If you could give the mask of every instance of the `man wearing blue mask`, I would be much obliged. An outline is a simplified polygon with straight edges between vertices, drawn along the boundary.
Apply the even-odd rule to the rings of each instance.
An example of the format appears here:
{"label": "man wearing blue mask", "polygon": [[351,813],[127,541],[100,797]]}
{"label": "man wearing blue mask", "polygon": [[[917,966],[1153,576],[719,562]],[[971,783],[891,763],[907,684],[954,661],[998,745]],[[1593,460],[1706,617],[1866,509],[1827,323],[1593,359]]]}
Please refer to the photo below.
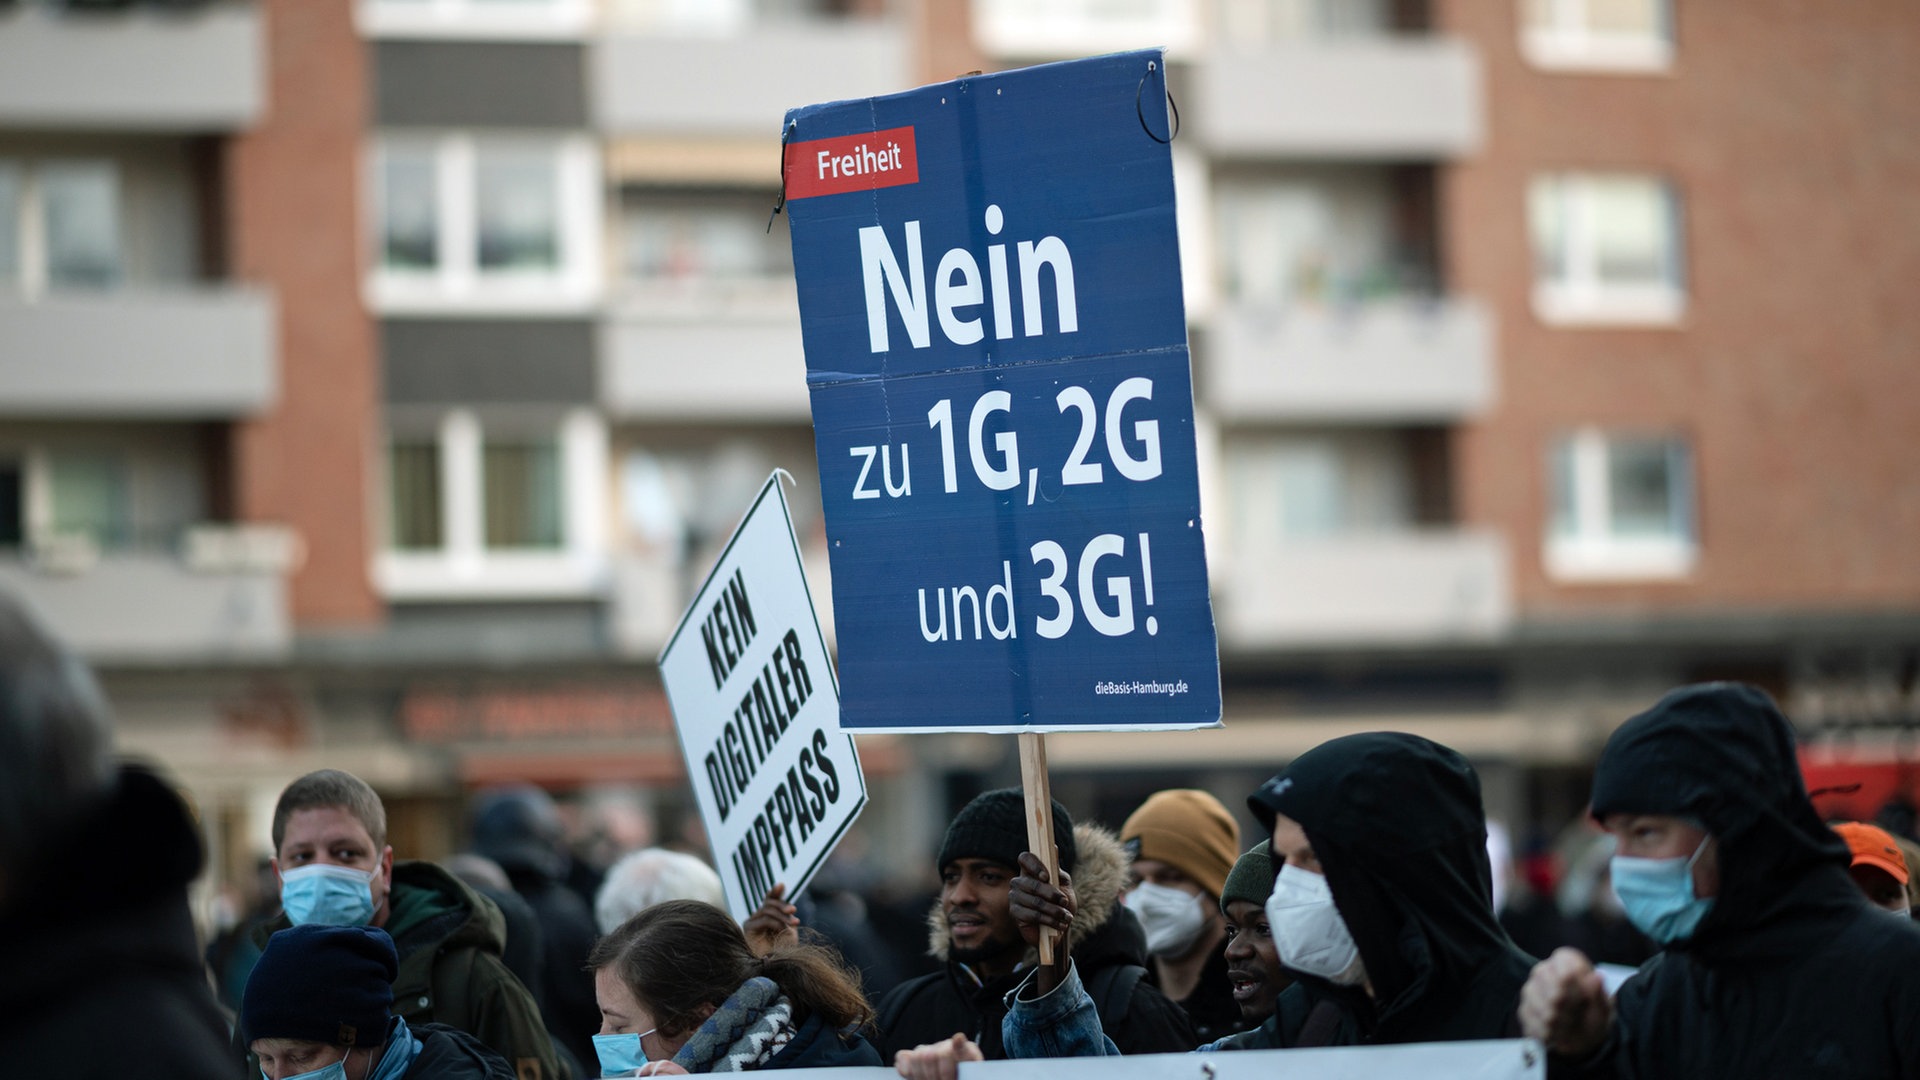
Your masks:
{"label": "man wearing blue mask", "polygon": [[1920,965],[1920,929],[1880,914],[1860,895],[1847,874],[1848,848],[1817,816],[1799,774],[1793,730],[1770,698],[1754,687],[1722,683],[1682,687],[1620,727],[1608,741],[1595,772],[1591,812],[1619,840],[1611,879],[1629,919],[1664,948],[1610,997],[1584,954],[1563,948],[1536,967],[1523,990],[1520,1017],[1525,1033],[1547,1044],[1555,1077],[1909,1077],[1920,1075],[1920,985],[1911,976]]}
{"label": "man wearing blue mask", "polygon": [[283,915],[263,928],[263,936],[291,926],[368,926],[385,930],[399,956],[390,992],[399,1014],[411,1023],[437,1022],[467,1032],[505,1058],[521,1080],[565,1080],[575,1073],[557,1054],[534,998],[503,963],[504,919],[492,903],[432,862],[396,861],[387,840],[386,817],[379,796],[358,777],[331,768],[302,776],[281,793],[273,819],[274,867],[280,878]]}
{"label": "man wearing blue mask", "polygon": [[259,1063],[262,1080],[514,1080],[505,1060],[463,1032],[438,1024],[409,1025],[405,1019],[389,1014],[398,959],[389,935],[374,928],[306,925],[274,933],[246,985],[239,1020],[239,1029]]}

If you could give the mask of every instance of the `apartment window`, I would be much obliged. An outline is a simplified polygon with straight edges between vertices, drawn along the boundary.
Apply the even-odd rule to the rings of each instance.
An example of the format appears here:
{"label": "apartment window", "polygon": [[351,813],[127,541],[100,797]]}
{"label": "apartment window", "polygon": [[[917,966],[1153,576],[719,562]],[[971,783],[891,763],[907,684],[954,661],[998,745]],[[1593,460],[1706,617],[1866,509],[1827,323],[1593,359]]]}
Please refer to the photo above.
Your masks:
{"label": "apartment window", "polygon": [[111,287],[121,280],[121,195],[119,170],[112,161],[92,159],[0,159],[0,280],[34,296],[47,289],[81,289]]}
{"label": "apartment window", "polygon": [[1344,536],[1403,531],[1412,528],[1416,516],[1413,472],[1405,441],[1394,431],[1306,433],[1280,437],[1238,440],[1226,450],[1227,478],[1232,497],[1234,546],[1243,553],[1258,553],[1278,542],[1329,540]]}
{"label": "apartment window", "polygon": [[1219,0],[1218,10],[1222,44],[1230,48],[1256,46],[1289,41],[1384,36],[1395,29],[1394,8],[1391,0]]}
{"label": "apartment window", "polygon": [[1675,53],[1670,0],[1522,0],[1522,52],[1530,62],[1542,68],[1630,73],[1657,72],[1670,68]]}
{"label": "apartment window", "polygon": [[126,547],[133,541],[127,463],[121,455],[106,451],[63,450],[49,453],[47,466],[52,534],[61,537],[84,535],[101,549]]}
{"label": "apartment window", "polygon": [[1430,243],[1407,225],[1413,203],[1411,174],[1399,175],[1385,168],[1334,166],[1301,166],[1282,169],[1222,171],[1217,177],[1214,191],[1221,280],[1228,297],[1255,304],[1335,304],[1433,293],[1436,281]]}
{"label": "apartment window", "polygon": [[766,233],[767,196],[760,192],[664,192],[630,188],[622,194],[622,269],[627,280],[657,285],[673,283],[719,284],[792,279],[791,245],[770,240]]}
{"label": "apartment window", "polygon": [[1696,561],[1692,459],[1687,442],[1679,437],[1609,433],[1588,429],[1557,440],[1550,451],[1551,515],[1547,536],[1546,565],[1551,576],[1569,580],[1657,579],[1685,576]]}
{"label": "apartment window", "polygon": [[1139,47],[1142,42],[1159,42],[1175,56],[1190,52],[1200,44],[1203,0],[1053,0],[1047,3],[1034,3],[1029,0],[976,0],[971,4],[974,39],[988,55],[1008,58],[1051,59]]}
{"label": "apartment window", "polygon": [[604,423],[585,409],[544,421],[519,414],[493,415],[464,408],[434,416],[400,412],[388,450],[388,545],[377,564],[376,577],[389,596],[401,600],[584,595],[599,587],[604,561],[601,518],[607,473]]}
{"label": "apartment window", "polygon": [[562,542],[560,450],[556,438],[491,441],[484,444],[482,470],[485,544],[488,549],[531,549],[558,548]]}
{"label": "apartment window", "polygon": [[1669,182],[1655,176],[1619,173],[1563,173],[1536,177],[1529,188],[1528,209],[1535,264],[1534,310],[1545,322],[1641,325],[1671,324],[1680,318],[1685,307],[1679,202]]}
{"label": "apartment window", "polygon": [[0,549],[19,549],[26,539],[26,512],[25,501],[26,491],[24,462],[19,458],[0,457]]}
{"label": "apartment window", "polygon": [[393,136],[382,139],[374,156],[378,208],[377,263],[372,283],[375,302],[385,312],[485,307],[509,310],[574,310],[591,303],[596,291],[598,256],[598,191],[593,147],[586,138],[478,137],[457,133],[431,137]]}
{"label": "apartment window", "polygon": [[421,439],[408,441],[396,440],[389,448],[390,546],[400,550],[432,550],[444,545],[439,442]]}

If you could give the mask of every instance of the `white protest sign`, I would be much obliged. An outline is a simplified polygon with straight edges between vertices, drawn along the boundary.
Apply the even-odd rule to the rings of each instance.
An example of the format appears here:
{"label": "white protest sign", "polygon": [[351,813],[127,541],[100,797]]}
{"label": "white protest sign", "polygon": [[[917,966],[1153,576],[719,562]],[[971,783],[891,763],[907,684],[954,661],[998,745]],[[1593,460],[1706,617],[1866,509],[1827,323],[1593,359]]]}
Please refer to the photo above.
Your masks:
{"label": "white protest sign", "polygon": [[1110,1058],[1033,1059],[961,1064],[959,1080],[1268,1080],[1276,1076],[1312,1077],[1316,1080],[1542,1080],[1545,1075],[1545,1052],[1533,1040],[1489,1040],[1379,1046],[1249,1051],[1199,1054],[1157,1054]]}
{"label": "white protest sign", "polygon": [[789,900],[803,889],[866,803],[866,788],[853,740],[839,730],[839,689],[812,602],[777,471],[761,490],[657,660],[687,762],[689,776],[733,916],[744,922],[775,883],[787,883]]}

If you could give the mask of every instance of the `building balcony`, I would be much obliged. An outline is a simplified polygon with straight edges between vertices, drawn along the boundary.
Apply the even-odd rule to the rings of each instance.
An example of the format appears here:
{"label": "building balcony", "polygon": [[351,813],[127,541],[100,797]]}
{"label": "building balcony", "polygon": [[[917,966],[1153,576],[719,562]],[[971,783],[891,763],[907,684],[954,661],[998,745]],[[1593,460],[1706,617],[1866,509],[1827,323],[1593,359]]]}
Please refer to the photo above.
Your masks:
{"label": "building balcony", "polygon": [[19,597],[39,613],[58,637],[92,661],[158,663],[186,660],[263,660],[285,656],[292,642],[287,583],[299,546],[290,532],[270,526],[201,526],[188,530],[179,550],[99,550],[83,534],[36,546],[26,553],[0,554],[0,591]]}
{"label": "building balcony", "polygon": [[1478,54],[1465,42],[1440,37],[1382,36],[1275,41],[1247,49],[1219,48],[1195,64],[1192,79],[1195,106],[1191,111],[1194,133],[1209,153],[1232,158],[1448,159],[1474,151],[1484,140],[1483,78]]}
{"label": "building balcony", "polygon": [[1228,303],[1211,318],[1205,334],[1204,363],[1196,383],[1203,404],[1223,421],[1292,421],[1449,422],[1479,414],[1491,405],[1495,389],[1493,330],[1489,314],[1474,301],[1449,300],[1437,302],[1387,301],[1329,308]]}
{"label": "building balcony", "polygon": [[768,140],[768,177],[775,176],[778,128],[787,108],[901,91],[919,83],[911,67],[916,51],[906,27],[887,21],[847,19],[755,24],[736,33],[716,36],[677,36],[618,29],[598,40],[590,92],[599,126],[614,133],[682,133],[710,137],[756,137]]}
{"label": "building balcony", "polygon": [[65,9],[55,4],[0,5],[0,127],[197,132],[235,131],[255,124],[263,114],[265,102],[265,61],[261,14],[253,3],[222,2],[205,4],[129,3],[110,11]]}
{"label": "building balcony", "polygon": [[766,301],[740,304],[711,303],[689,298],[686,304],[617,305],[602,327],[601,403],[613,416],[630,419],[808,422],[811,415],[799,318],[788,282],[782,297],[760,297]]}
{"label": "building balcony", "polygon": [[1234,554],[1229,575],[1214,591],[1214,610],[1223,650],[1371,646],[1409,646],[1487,643],[1504,637],[1513,620],[1508,559],[1503,543],[1495,536],[1461,529],[1279,542]]}
{"label": "building balcony", "polygon": [[278,393],[274,307],[271,295],[255,289],[220,288],[171,291],[137,289],[55,294],[36,299],[0,298],[0,394],[12,414],[42,417],[237,418],[271,406]]}

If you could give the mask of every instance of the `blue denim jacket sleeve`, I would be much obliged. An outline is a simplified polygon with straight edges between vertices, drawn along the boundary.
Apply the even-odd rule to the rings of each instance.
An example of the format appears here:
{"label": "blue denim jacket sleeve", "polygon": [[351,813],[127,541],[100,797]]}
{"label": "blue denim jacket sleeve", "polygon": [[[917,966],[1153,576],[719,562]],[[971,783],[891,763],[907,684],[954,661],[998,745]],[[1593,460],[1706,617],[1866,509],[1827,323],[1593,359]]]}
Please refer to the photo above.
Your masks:
{"label": "blue denim jacket sleeve", "polygon": [[1008,1009],[1002,1022],[1002,1041],[1009,1058],[1047,1058],[1089,1056],[1121,1056],[1118,1047],[1104,1033],[1093,1001],[1082,986],[1076,966],[1070,963],[1066,977],[1049,995],[1032,996],[1032,974],[1007,996]]}

